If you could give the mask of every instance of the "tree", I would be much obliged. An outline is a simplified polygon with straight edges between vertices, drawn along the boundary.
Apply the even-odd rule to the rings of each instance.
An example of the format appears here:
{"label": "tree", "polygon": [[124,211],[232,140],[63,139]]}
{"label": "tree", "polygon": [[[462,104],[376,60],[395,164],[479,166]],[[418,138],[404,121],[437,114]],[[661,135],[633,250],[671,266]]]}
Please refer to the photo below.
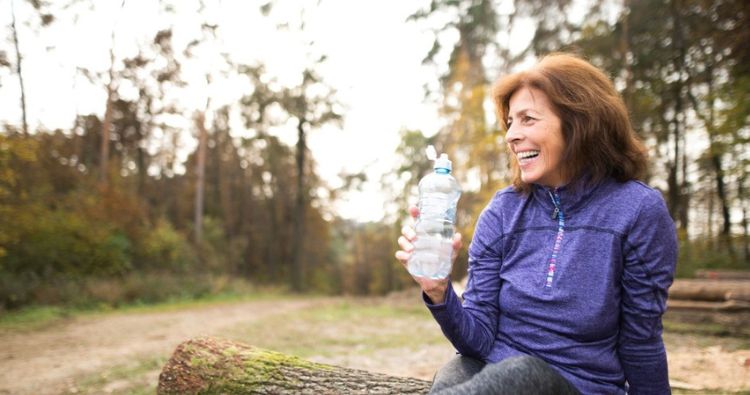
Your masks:
{"label": "tree", "polygon": [[13,39],[16,56],[16,71],[18,76],[20,88],[21,96],[20,100],[22,112],[22,130],[24,134],[28,134],[28,127],[26,107],[26,99],[23,75],[22,70],[22,58],[19,46],[18,30],[16,20],[15,1],[11,0],[12,28]]}
{"label": "tree", "polygon": [[[322,80],[313,69],[308,68],[302,72],[302,81],[298,86],[285,90],[282,97],[282,107],[291,115],[297,119],[297,133],[296,156],[297,183],[293,221],[292,252],[291,283],[293,290],[298,292],[304,290],[303,277],[305,270],[302,259],[305,236],[305,208],[307,203],[308,188],[305,181],[305,167],[307,151],[307,132],[331,122],[339,122],[342,116],[335,111],[336,104],[333,98],[334,92],[323,84]],[[325,60],[324,56],[320,61]]]}
{"label": "tree", "polygon": [[[12,37],[15,54],[15,71],[17,75],[20,89],[20,102],[22,127],[21,129],[24,134],[29,134],[27,110],[27,102],[23,71],[23,59],[18,31],[18,25],[16,17],[16,11],[15,0],[10,0],[11,16],[11,27]],[[41,27],[46,27],[54,21],[54,17],[46,11],[47,4],[42,1],[29,1],[30,5],[34,8],[35,12],[40,16]],[[0,53],[0,65],[10,65],[4,53]]]}
{"label": "tree", "polygon": [[[709,2],[700,0],[675,0],[651,1],[629,0],[624,2],[618,21],[610,27],[603,14],[583,26],[581,38],[575,42],[585,53],[615,76],[618,86],[624,86],[623,93],[633,113],[634,125],[650,144],[656,166],[652,168],[652,177],[666,182],[666,199],[671,213],[684,238],[690,230],[713,240],[715,222],[719,225],[718,238],[721,247],[730,252],[730,259],[734,260],[731,211],[742,209],[745,200],[744,183],[729,181],[742,179],[746,171],[741,159],[747,146],[746,133],[748,115],[746,90],[747,69],[741,64],[748,59],[748,51],[739,43],[746,32],[738,27],[747,21],[750,11],[746,2],[731,0]],[[688,219],[691,213],[698,213],[699,205],[706,205],[707,221],[703,230]],[[703,141],[706,147],[703,152],[691,153],[687,141]],[[618,41],[625,44],[613,55],[611,48]],[[648,21],[655,18],[665,22],[657,24]],[[715,220],[714,211],[718,211],[719,222]]]}
{"label": "tree", "polygon": [[[110,139],[112,119],[112,109],[117,89],[115,74],[116,61],[115,54],[115,38],[116,30],[114,26],[111,33],[111,44],[109,54],[109,61],[108,78],[106,88],[106,100],[104,116],[102,121],[101,138],[99,180],[100,184],[106,186],[108,182],[109,172],[109,163]],[[122,0],[120,10],[124,9],[125,4],[125,0]]]}

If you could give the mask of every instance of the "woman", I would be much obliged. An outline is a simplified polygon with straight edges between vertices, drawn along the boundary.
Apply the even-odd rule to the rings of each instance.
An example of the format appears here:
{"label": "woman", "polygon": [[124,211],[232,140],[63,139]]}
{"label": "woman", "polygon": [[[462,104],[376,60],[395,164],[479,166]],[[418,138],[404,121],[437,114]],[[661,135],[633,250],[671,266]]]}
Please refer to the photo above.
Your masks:
{"label": "woman", "polygon": [[[661,335],[668,288],[672,282],[677,253],[676,231],[659,192],[638,181],[647,169],[646,149],[633,132],[624,103],[604,73],[584,60],[564,53],[546,56],[532,69],[507,76],[497,82],[493,94],[498,117],[502,122],[513,171],[512,186],[498,192],[480,215],[469,250],[468,281],[462,304],[447,279],[437,280],[414,277],[423,290],[424,300],[444,333],[460,354],[437,373],[431,392],[446,393],[621,394],[670,393],[666,354]],[[405,266],[413,248],[414,230],[405,226],[396,256]],[[454,238],[454,251],[461,247],[460,235]]]}

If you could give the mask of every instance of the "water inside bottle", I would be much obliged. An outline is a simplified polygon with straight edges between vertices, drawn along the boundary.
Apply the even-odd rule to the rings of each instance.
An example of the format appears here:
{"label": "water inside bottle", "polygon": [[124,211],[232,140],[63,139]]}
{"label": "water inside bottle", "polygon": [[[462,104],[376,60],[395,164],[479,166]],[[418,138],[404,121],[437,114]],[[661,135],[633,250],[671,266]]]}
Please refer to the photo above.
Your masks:
{"label": "water inside bottle", "polygon": [[447,238],[440,235],[434,235],[425,234],[419,235],[415,241],[415,249],[420,252],[414,255],[408,264],[408,269],[411,274],[416,276],[437,279],[441,279],[446,277],[450,274],[451,266],[452,244],[452,238]]}

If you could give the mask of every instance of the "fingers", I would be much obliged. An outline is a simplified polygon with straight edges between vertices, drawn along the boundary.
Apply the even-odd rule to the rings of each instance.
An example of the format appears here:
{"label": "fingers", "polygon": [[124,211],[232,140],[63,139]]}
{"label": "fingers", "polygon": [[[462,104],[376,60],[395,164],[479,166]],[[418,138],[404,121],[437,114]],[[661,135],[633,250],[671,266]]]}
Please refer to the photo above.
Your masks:
{"label": "fingers", "polygon": [[461,234],[457,232],[458,233],[454,233],[452,243],[452,259],[454,262],[462,246],[462,236]]}
{"label": "fingers", "polygon": [[410,206],[408,210],[411,217],[416,219],[417,218],[419,214],[419,210],[418,207],[414,206]]}
{"label": "fingers", "polygon": [[403,226],[401,230],[402,234],[406,239],[408,241],[413,242],[416,236],[416,232],[415,232],[414,228],[413,228],[409,226]]}
{"label": "fingers", "polygon": [[401,249],[395,253],[395,257],[405,266],[409,259],[414,248],[413,242],[416,236],[414,229],[408,226],[404,226],[402,229],[402,235],[398,239],[398,243]]}
{"label": "fingers", "polygon": [[404,252],[410,253],[414,250],[414,246],[410,240],[409,240],[404,236],[400,236],[398,240],[398,243],[401,248]]}
{"label": "fingers", "polygon": [[462,236],[460,233],[456,232],[453,236],[452,244],[454,251],[460,250],[462,246]]}
{"label": "fingers", "polygon": [[410,253],[400,250],[395,253],[395,255],[396,259],[400,261],[405,267],[410,257],[411,253]]}

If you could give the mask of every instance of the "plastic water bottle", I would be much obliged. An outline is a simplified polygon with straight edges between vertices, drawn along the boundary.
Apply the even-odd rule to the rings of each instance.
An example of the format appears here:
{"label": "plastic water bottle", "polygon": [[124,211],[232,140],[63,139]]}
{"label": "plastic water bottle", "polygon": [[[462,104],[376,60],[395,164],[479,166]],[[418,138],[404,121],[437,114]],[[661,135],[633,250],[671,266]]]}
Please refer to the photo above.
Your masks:
{"label": "plastic water bottle", "polygon": [[434,147],[430,145],[427,149],[427,155],[429,159],[434,160],[434,172],[427,175],[419,181],[419,215],[415,226],[416,236],[414,244],[415,248],[408,262],[407,269],[414,276],[436,279],[446,278],[451,273],[452,259],[452,242],[454,231],[456,208],[461,192],[459,184],[451,174],[452,164],[445,153],[441,154],[439,158],[435,159],[436,155]]}

